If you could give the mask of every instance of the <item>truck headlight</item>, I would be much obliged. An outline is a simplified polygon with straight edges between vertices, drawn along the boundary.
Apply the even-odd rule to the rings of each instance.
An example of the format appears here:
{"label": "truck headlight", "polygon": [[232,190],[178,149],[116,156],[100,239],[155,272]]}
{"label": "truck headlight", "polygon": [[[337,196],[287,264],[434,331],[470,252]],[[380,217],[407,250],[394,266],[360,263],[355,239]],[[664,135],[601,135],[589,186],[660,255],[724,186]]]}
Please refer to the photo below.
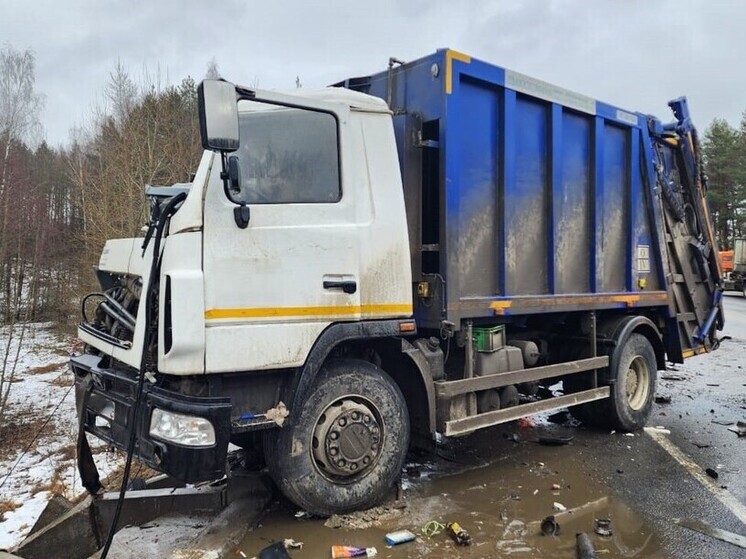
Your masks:
{"label": "truck headlight", "polygon": [[199,447],[207,447],[212,446],[216,443],[215,431],[211,422],[204,418],[180,414],[155,408],[152,413],[149,432],[150,436],[164,441],[186,446]]}

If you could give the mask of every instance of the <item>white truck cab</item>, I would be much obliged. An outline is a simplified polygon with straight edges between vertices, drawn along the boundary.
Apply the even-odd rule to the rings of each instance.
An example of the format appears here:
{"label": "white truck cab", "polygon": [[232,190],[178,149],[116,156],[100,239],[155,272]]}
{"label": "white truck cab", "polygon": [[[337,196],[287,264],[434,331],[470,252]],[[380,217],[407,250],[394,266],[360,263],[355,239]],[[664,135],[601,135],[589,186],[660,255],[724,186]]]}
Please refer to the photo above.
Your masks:
{"label": "white truck cab", "polygon": [[[153,199],[152,229],[145,238],[110,240],[104,248],[97,271],[103,287],[94,316],[86,317],[78,330],[87,352],[71,361],[78,380],[78,404],[85,429],[125,449],[132,423],[138,431],[135,453],[145,462],[187,482],[221,476],[228,440],[256,442],[252,432],[283,423],[297,401],[304,370],[308,389],[330,352],[350,355],[348,340],[378,338],[414,332],[410,255],[402,184],[391,116],[385,101],[346,89],[298,90],[291,94],[243,90],[223,82],[205,82],[203,88],[234,92],[227,112],[239,125],[230,150],[205,151],[190,187],[178,189],[180,200],[164,215],[164,205],[175,200],[163,187]],[[337,454],[342,464],[325,467],[337,477],[350,479],[369,470],[386,452],[376,444],[388,421],[407,421],[406,414],[384,420],[384,403],[343,395],[331,403],[343,411],[333,415],[353,428],[334,431],[327,417],[310,419],[317,437],[344,441],[348,448],[311,458],[318,464]],[[398,451],[374,484],[391,483],[404,455]],[[203,107],[203,129],[223,117],[216,107]],[[404,399],[389,377],[383,387],[395,401]],[[356,375],[376,366],[366,361]],[[138,374],[149,378],[139,390]],[[409,439],[402,431],[398,446]],[[337,377],[350,380],[343,370]]]}

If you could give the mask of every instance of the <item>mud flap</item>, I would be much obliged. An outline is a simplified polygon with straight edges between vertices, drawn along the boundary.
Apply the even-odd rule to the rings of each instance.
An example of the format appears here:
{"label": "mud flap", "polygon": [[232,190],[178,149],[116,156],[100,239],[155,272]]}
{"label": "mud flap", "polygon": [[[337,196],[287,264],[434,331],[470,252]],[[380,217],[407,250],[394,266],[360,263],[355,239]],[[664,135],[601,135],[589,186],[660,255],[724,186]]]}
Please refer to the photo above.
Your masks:
{"label": "mud flap", "polygon": [[82,484],[89,493],[95,496],[104,491],[103,485],[100,482],[100,477],[92,455],[85,431],[85,423],[87,404],[93,388],[93,380],[92,375],[88,374],[83,377],[76,385],[76,404],[78,415],[77,464]]}

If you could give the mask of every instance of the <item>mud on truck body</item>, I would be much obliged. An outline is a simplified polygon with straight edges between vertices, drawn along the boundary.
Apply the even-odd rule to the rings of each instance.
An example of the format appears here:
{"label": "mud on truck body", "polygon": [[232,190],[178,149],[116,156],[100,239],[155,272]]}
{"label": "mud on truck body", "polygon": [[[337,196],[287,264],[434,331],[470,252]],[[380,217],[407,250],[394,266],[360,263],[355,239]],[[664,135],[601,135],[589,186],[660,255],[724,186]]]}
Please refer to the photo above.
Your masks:
{"label": "mud on truck body", "polygon": [[[717,347],[716,330],[722,327],[721,280],[697,138],[684,98],[672,101],[673,123],[625,110],[447,49],[404,65],[393,59],[382,73],[350,79],[320,91],[266,92],[208,79],[199,86],[201,134],[205,151],[191,184],[150,190],[153,214],[146,238],[109,240],[97,268],[102,292],[89,296],[79,334],[87,350],[73,359],[82,431],[134,452],[147,465],[189,483],[222,477],[229,443],[262,448],[268,469],[281,490],[301,508],[322,515],[371,506],[383,498],[399,476],[409,446],[465,434],[534,413],[567,407],[585,423],[629,431],[641,429],[650,415],[658,369]],[[563,396],[539,389],[562,380]]]}

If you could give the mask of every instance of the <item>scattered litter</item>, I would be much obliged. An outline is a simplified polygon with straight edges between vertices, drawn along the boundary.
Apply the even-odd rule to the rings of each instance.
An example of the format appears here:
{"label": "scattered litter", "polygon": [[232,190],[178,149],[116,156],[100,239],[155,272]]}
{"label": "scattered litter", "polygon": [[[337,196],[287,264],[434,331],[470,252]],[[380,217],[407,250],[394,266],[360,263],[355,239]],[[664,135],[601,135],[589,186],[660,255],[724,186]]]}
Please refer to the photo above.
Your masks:
{"label": "scattered litter", "polygon": [[675,381],[682,381],[686,378],[680,375],[674,375],[666,374],[668,375],[663,375],[660,377],[664,380]]}
{"label": "scattered litter", "polygon": [[430,520],[423,526],[421,530],[422,534],[430,538],[443,532],[445,525],[435,520]]}
{"label": "scattered litter", "polygon": [[500,520],[504,522],[508,520],[508,515],[506,511],[501,511],[500,514]]}
{"label": "scattered litter", "polygon": [[510,497],[510,499],[515,501],[519,501],[521,500],[521,496],[517,494],[511,494]]}
{"label": "scattered litter", "polygon": [[746,422],[738,421],[736,426],[734,427],[729,427],[729,431],[736,433],[739,438],[742,437],[746,437]]}
{"label": "scattered litter", "polygon": [[576,535],[577,553],[578,559],[597,559],[597,555],[594,549],[590,539],[586,533],[582,532],[578,532]]}
{"label": "scattered litter", "polygon": [[283,540],[283,545],[284,545],[286,549],[302,549],[304,544],[302,543],[304,542],[298,542],[291,538],[286,538],[288,539]]}
{"label": "scattered litter", "polygon": [[332,559],[344,559],[358,557],[367,557],[371,558],[377,555],[376,547],[364,548],[336,545],[331,548]]}
{"label": "scattered litter", "polygon": [[634,433],[624,433],[624,436],[630,437],[634,437],[635,436]]}
{"label": "scattered litter", "polygon": [[466,546],[471,544],[471,537],[457,522],[447,523],[447,528],[448,534],[456,543],[458,545]]}
{"label": "scattered litter", "polygon": [[669,395],[656,395],[655,398],[655,403],[662,404],[670,404],[673,398]]}
{"label": "scattered litter", "polygon": [[248,556],[241,550],[238,551],[238,552],[240,556],[244,559],[248,559]]}
{"label": "scattered litter", "polygon": [[554,502],[553,505],[553,509],[558,512],[563,512],[567,511],[567,507],[562,504],[558,502]]}
{"label": "scattered litter", "polygon": [[512,433],[509,437],[509,441],[510,440],[515,443],[519,443],[522,442],[520,437],[516,433]]}
{"label": "scattered litter", "polygon": [[718,479],[719,475],[719,473],[715,470],[711,468],[708,468],[704,471],[708,474],[707,475],[714,479]]}
{"label": "scattered litter", "polygon": [[733,421],[723,420],[711,420],[711,423],[724,426],[730,426],[734,424],[734,422]]}
{"label": "scattered litter", "polygon": [[282,542],[276,542],[265,548],[260,551],[259,555],[259,559],[290,559],[290,556]]}
{"label": "scattered litter", "polygon": [[719,387],[720,385],[721,384],[713,383],[706,383],[706,386],[715,387]]}
{"label": "scattered litter", "polygon": [[552,484],[551,488],[553,491],[557,491],[561,489],[561,487],[560,485],[555,483],[556,484]]}
{"label": "scattered litter", "polygon": [[709,448],[711,445],[708,443],[704,443],[692,441],[692,443],[695,447],[696,446],[701,449],[705,448]]}
{"label": "scattered litter", "polygon": [[710,526],[710,525],[698,520],[676,519],[672,521],[678,525],[733,545],[746,549],[746,537],[741,535]]}
{"label": "scattered litter", "polygon": [[540,526],[541,533],[546,536],[550,536],[559,535],[560,531],[560,526],[553,515],[550,515],[543,519]]}
{"label": "scattered litter", "polygon": [[385,539],[387,543],[392,546],[410,542],[416,539],[415,534],[408,530],[400,530],[386,534]]}
{"label": "scattered litter", "polygon": [[555,435],[541,434],[538,439],[539,444],[550,446],[560,446],[568,444],[574,439],[574,436],[568,435]]}
{"label": "scattered litter", "polygon": [[537,495],[539,491],[539,489],[535,489],[533,492],[533,495]]}
{"label": "scattered litter", "polygon": [[285,405],[281,400],[276,407],[269,409],[266,413],[266,419],[275,423],[279,426],[282,427],[286,418],[289,414],[289,411]]}
{"label": "scattered litter", "polygon": [[300,510],[295,513],[295,518],[302,519],[309,519],[313,517],[314,516],[310,513],[304,510]]}
{"label": "scattered litter", "polygon": [[572,421],[573,418],[569,411],[561,411],[551,415],[547,417],[547,421],[551,423],[558,424],[563,424]]}
{"label": "scattered litter", "polygon": [[623,474],[624,472],[624,470],[620,469],[618,469],[615,471],[619,474]]}
{"label": "scattered litter", "polygon": [[522,429],[526,429],[535,427],[535,422],[533,418],[529,416],[521,418],[518,421],[518,427]]}
{"label": "scattered litter", "polygon": [[601,536],[605,537],[609,537],[613,535],[613,532],[611,528],[611,520],[607,518],[601,519],[595,519],[595,525],[594,529],[595,533]]}

